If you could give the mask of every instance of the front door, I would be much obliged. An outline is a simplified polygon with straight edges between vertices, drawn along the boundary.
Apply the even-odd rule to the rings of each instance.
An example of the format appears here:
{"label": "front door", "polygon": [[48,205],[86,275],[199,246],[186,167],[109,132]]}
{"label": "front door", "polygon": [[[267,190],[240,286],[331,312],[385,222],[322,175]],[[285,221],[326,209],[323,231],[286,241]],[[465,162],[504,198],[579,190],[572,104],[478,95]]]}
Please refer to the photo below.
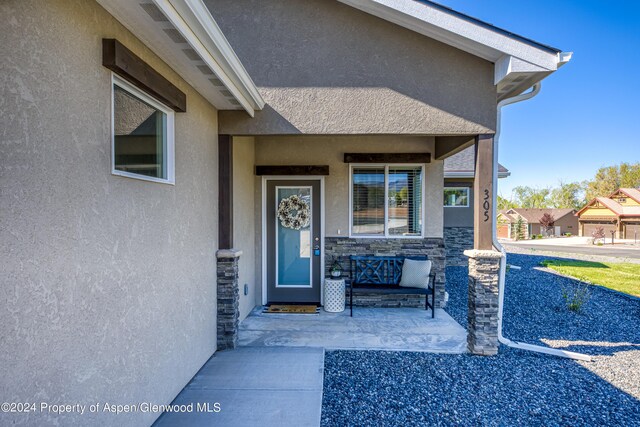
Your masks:
{"label": "front door", "polygon": [[267,303],[308,303],[319,304],[321,299],[321,214],[321,188],[319,180],[279,180],[266,181],[266,253]]}

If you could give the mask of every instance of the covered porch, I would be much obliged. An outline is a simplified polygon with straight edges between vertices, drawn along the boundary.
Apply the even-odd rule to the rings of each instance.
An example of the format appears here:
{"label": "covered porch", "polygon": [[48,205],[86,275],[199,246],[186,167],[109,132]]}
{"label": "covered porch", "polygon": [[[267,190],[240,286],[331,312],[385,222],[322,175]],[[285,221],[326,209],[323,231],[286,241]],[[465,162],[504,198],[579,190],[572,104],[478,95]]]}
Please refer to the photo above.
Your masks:
{"label": "covered porch", "polygon": [[[446,314],[446,261],[443,231],[443,159],[471,146],[475,147],[476,159],[474,186],[475,200],[475,250],[492,249],[493,136],[483,134],[455,136],[384,135],[219,135],[220,174],[218,280],[218,349],[247,345],[276,346],[305,346],[342,349],[375,349],[458,353],[468,350],[482,354],[493,354],[497,348],[495,329],[497,305],[497,258],[473,266],[472,273],[481,279],[470,281],[470,302],[478,309],[469,320],[470,339],[464,329]],[[358,307],[355,318],[325,313],[315,316],[261,314],[261,306],[273,303],[308,303],[322,306],[324,302],[324,279],[335,262],[343,266],[342,278],[350,278],[350,255],[385,256],[426,256],[431,261],[435,279],[435,320],[431,320],[431,312],[423,310],[424,298],[418,295],[366,295],[353,303]],[[281,188],[295,191],[312,206],[308,212],[312,218],[306,228],[285,230],[276,214]],[[293,264],[281,256],[287,235],[293,235],[294,262],[306,268],[291,288],[282,287],[283,265]],[[364,210],[357,206],[357,192],[366,194]],[[477,338],[489,334],[491,345]],[[356,175],[363,171],[366,180],[358,181]],[[379,182],[370,177],[379,173]],[[478,267],[492,272],[476,272]]]}

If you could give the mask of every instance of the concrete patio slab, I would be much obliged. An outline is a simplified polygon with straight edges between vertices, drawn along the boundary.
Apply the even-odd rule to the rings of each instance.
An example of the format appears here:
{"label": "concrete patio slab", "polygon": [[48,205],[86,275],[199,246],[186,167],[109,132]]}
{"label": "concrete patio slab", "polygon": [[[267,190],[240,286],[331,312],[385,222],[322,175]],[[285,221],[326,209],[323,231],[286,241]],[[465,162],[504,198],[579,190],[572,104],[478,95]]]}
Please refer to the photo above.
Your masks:
{"label": "concrete patio slab", "polygon": [[244,347],[234,350],[217,352],[203,367],[175,399],[172,405],[195,404],[209,402],[212,409],[217,402],[220,409],[219,413],[201,411],[164,413],[153,426],[247,426],[251,425],[274,426],[294,425],[299,426],[320,426],[323,382],[324,351],[320,348]]}
{"label": "concrete patio slab", "polygon": [[315,347],[327,349],[409,351],[456,354],[467,352],[467,331],[443,310],[437,309],[433,320],[429,311],[415,308],[370,308],[360,307],[354,308],[354,317],[350,317],[347,309],[341,313],[327,313],[322,310],[316,315],[268,314],[262,313],[262,308],[258,307],[241,323],[239,331],[239,346],[266,346]]}

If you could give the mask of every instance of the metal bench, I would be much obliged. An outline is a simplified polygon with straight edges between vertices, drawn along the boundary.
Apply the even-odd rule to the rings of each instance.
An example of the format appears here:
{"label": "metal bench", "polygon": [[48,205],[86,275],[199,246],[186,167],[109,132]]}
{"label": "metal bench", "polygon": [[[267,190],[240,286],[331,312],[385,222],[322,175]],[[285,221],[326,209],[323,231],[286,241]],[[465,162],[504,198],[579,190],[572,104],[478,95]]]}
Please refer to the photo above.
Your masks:
{"label": "metal bench", "polygon": [[[351,276],[348,284],[350,291],[350,315],[353,316],[353,294],[374,294],[425,295],[425,310],[432,309],[432,318],[435,318],[435,271],[430,272],[428,288],[399,287],[402,271],[402,267],[405,259],[420,260],[428,260],[426,256],[405,257],[401,256],[350,256],[350,270]],[[431,303],[428,301],[431,294]]]}

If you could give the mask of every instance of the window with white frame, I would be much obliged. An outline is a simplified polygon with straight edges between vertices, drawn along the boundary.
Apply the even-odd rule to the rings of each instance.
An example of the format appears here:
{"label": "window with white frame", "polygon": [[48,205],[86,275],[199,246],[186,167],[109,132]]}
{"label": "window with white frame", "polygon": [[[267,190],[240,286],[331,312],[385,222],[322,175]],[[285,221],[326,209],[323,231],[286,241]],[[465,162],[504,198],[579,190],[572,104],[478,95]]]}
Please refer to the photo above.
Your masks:
{"label": "window with white frame", "polygon": [[159,182],[174,183],[174,111],[134,86],[114,75],[112,83],[112,174]]}
{"label": "window with white frame", "polygon": [[469,187],[444,187],[444,207],[469,207]]}
{"label": "window with white frame", "polygon": [[351,166],[351,235],[355,236],[384,237],[421,237],[423,230],[423,167],[419,165],[387,165],[367,166]]}

